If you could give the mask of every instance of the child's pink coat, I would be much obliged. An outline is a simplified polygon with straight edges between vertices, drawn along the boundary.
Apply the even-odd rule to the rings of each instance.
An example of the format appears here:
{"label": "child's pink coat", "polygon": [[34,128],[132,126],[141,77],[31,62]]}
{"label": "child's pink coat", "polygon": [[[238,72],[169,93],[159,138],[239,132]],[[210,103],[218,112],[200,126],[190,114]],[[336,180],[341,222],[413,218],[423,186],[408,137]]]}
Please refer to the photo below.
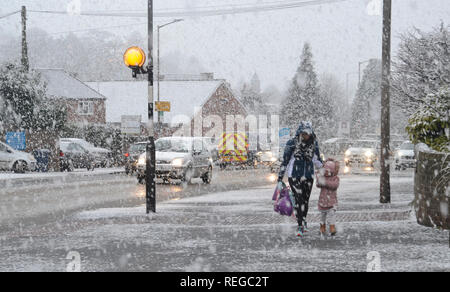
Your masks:
{"label": "child's pink coat", "polygon": [[324,167],[317,175],[317,187],[321,189],[319,200],[319,210],[323,211],[331,209],[337,206],[338,202],[337,195],[337,189],[339,188],[340,180],[338,176],[340,166],[338,162],[330,160],[325,163]]}

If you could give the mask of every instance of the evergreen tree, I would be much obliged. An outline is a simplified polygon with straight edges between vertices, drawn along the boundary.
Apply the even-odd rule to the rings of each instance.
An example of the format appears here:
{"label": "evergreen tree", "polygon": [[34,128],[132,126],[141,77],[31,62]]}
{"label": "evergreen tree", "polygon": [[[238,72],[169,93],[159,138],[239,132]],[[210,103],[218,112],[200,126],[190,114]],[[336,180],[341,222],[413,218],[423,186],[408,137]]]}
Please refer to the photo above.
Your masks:
{"label": "evergreen tree", "polygon": [[355,138],[360,138],[363,134],[374,133],[380,128],[381,124],[380,120],[381,104],[381,80],[382,76],[381,61],[376,59],[372,59],[364,71],[362,80],[357,92],[355,100],[353,101],[352,112],[351,135]]}
{"label": "evergreen tree", "polygon": [[313,63],[313,56],[310,45],[306,43],[303,49],[300,65],[292,82],[288,90],[288,95],[282,105],[281,120],[282,124],[291,128],[296,129],[301,121],[311,121],[315,129],[317,135],[322,138],[328,137],[332,131],[333,111],[332,104],[329,97],[321,93],[317,75]]}

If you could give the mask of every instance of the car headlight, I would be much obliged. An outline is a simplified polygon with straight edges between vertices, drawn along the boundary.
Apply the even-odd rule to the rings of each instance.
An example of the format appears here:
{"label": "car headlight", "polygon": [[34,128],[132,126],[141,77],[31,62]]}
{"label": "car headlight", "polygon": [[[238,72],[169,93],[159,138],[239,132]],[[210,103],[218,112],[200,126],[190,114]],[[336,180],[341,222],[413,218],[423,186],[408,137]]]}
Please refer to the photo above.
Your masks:
{"label": "car headlight", "polygon": [[139,157],[138,161],[138,165],[146,165],[146,156],[143,156]]}
{"label": "car headlight", "polygon": [[350,150],[347,150],[345,153],[346,156],[350,156],[352,154]]}
{"label": "car headlight", "polygon": [[369,158],[373,157],[374,155],[375,154],[371,151],[367,151],[365,154],[366,157]]}
{"label": "car headlight", "polygon": [[172,162],[172,166],[179,167],[183,166],[184,162],[185,161],[181,158],[176,158],[178,159],[174,159]]}

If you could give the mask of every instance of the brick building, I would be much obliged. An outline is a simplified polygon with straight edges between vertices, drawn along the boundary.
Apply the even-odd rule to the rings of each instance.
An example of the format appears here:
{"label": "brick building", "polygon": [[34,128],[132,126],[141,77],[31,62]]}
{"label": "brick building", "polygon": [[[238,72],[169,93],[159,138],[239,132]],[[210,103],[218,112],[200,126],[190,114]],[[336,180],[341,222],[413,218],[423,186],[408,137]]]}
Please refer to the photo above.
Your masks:
{"label": "brick building", "polygon": [[61,69],[37,69],[47,86],[47,95],[63,103],[67,106],[67,115],[68,123],[80,125],[102,125],[106,124],[106,109],[105,104],[106,98],[102,95],[81,81]]}
{"label": "brick building", "polygon": [[[247,112],[245,108],[234,95],[229,85],[225,80],[219,79],[214,79],[213,74],[203,74],[199,75],[163,75],[160,82],[160,101],[169,101],[171,104],[171,112],[164,112],[163,123],[163,129],[165,130],[162,136],[170,136],[176,131],[180,129],[181,124],[186,125],[191,124],[191,131],[190,135],[198,135],[199,131],[194,132],[194,118],[201,115],[204,120],[210,117],[219,117],[223,124],[223,129],[226,130],[226,117],[230,115],[247,117]],[[113,124],[120,124],[122,115],[140,115],[144,123],[148,121],[147,117],[148,83],[145,81],[113,81],[109,82],[88,82],[87,84],[99,92],[107,98],[106,103],[106,122]],[[208,126],[203,123],[201,131],[202,135],[206,135],[214,125]],[[157,100],[158,87],[155,81],[154,94],[154,99]],[[155,123],[157,120],[157,113],[155,113]]]}

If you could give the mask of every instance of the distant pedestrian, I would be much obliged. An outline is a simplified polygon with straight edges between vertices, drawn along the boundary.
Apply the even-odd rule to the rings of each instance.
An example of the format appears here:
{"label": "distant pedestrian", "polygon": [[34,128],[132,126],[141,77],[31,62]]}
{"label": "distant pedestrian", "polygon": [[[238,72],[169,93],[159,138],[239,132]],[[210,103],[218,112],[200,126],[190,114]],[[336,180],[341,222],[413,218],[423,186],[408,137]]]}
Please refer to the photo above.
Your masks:
{"label": "distant pedestrian", "polygon": [[297,237],[303,237],[307,229],[307,224],[306,220],[309,208],[309,202],[311,193],[314,183],[314,167],[322,168],[323,164],[321,159],[318,141],[310,122],[302,122],[299,127],[294,138],[289,141],[286,146],[279,175],[278,183],[278,188],[282,189],[283,185],[283,179],[287,171],[289,183],[293,192],[295,200],[294,204],[298,225]]}
{"label": "distant pedestrian", "polygon": [[331,236],[335,236],[337,234],[336,227],[336,214],[338,202],[337,193],[338,187],[339,189],[340,180],[338,175],[340,166],[339,162],[332,159],[328,159],[325,163],[324,167],[317,174],[317,187],[321,189],[318,205],[319,210],[321,214],[321,220],[320,231],[321,235],[325,235],[327,231],[327,221],[330,226],[330,232]]}

